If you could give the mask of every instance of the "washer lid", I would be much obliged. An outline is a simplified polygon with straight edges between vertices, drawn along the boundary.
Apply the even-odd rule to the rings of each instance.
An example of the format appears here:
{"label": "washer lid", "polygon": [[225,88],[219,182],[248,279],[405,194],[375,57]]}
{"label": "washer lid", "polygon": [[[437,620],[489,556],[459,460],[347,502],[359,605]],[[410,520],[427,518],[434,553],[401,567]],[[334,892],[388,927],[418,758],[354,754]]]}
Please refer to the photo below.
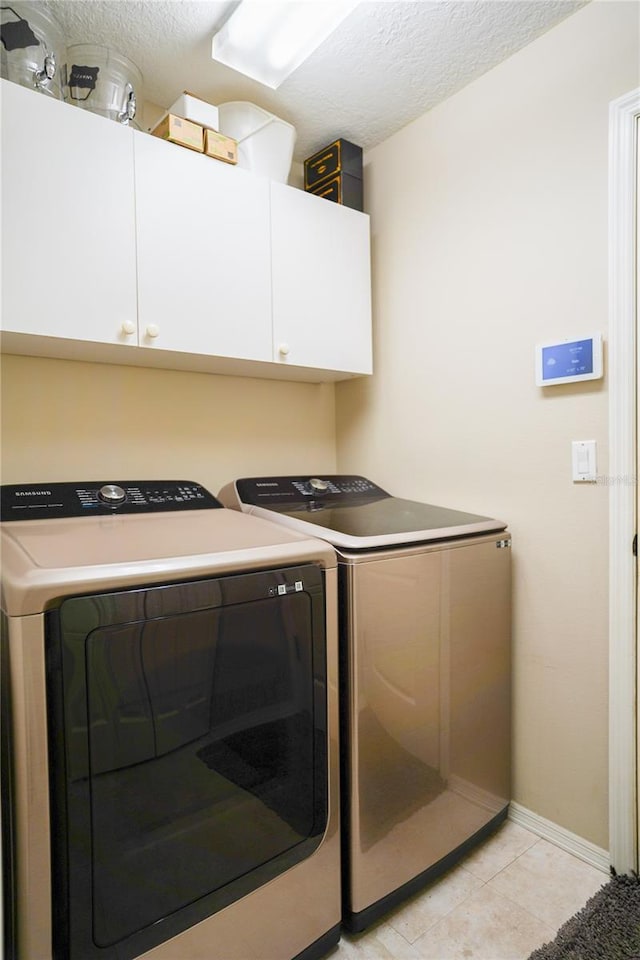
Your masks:
{"label": "washer lid", "polygon": [[[294,529],[325,539],[334,545],[354,549],[369,549],[391,545],[440,540],[504,530],[507,524],[496,519],[429,504],[394,497],[364,477],[331,475],[323,477],[264,477],[238,480],[235,485],[238,502],[255,515],[272,518]],[[220,495],[225,503],[224,490]]]}

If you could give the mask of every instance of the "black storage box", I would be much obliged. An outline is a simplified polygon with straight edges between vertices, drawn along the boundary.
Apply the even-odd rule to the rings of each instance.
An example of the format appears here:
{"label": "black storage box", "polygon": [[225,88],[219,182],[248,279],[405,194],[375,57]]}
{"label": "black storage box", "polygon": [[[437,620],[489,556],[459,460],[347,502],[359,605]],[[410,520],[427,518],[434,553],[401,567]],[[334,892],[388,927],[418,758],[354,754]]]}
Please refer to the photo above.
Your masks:
{"label": "black storage box", "polygon": [[362,211],[363,207],[362,168],[362,148],[344,139],[339,139],[304,161],[305,179],[305,190],[355,209]]}
{"label": "black storage box", "polygon": [[363,211],[363,184],[362,180],[345,173],[339,173],[306,190],[316,195],[333,201],[359,211]]}

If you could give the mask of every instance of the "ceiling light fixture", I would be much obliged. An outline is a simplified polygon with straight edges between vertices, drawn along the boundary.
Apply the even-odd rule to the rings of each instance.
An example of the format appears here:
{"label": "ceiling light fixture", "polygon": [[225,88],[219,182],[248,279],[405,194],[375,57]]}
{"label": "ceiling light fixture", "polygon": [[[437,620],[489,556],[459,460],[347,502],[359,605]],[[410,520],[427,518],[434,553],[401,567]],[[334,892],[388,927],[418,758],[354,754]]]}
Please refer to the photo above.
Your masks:
{"label": "ceiling light fixture", "polygon": [[356,6],[358,0],[285,0],[279,3],[268,0],[243,0],[221,29],[212,38],[212,59],[232,68],[273,89],[277,89],[281,83],[307,59],[323,41]]}

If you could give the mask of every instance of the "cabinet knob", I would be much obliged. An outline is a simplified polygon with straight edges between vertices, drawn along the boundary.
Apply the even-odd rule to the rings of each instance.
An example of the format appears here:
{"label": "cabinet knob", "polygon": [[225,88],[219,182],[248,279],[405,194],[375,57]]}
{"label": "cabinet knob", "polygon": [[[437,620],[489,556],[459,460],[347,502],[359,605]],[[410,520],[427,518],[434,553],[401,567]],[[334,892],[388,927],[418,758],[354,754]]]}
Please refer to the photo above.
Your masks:
{"label": "cabinet knob", "polygon": [[146,328],[146,335],[150,338],[154,338],[158,337],[159,333],[159,327],[155,324],[148,324]]}
{"label": "cabinet knob", "polygon": [[123,334],[128,335],[132,335],[136,330],[136,326],[132,320],[126,320],[121,325],[121,330]]}
{"label": "cabinet knob", "polygon": [[287,356],[290,352],[290,347],[288,343],[283,343],[279,345],[278,351],[281,356]]}

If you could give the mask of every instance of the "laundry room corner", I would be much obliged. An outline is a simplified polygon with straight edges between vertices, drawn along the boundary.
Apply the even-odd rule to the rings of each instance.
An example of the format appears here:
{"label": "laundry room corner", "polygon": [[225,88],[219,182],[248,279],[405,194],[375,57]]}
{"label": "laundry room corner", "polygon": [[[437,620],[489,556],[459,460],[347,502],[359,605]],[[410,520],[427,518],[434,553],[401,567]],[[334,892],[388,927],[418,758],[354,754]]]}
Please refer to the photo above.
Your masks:
{"label": "laundry room corner", "polygon": [[[593,2],[366,155],[367,208],[371,211],[375,377],[336,386],[338,470],[365,472],[398,494],[503,517],[513,533],[514,588],[514,799],[520,806],[603,849],[608,850],[607,681],[608,663],[607,482],[607,149],[609,101],[638,85],[638,9],[634,4]],[[535,385],[534,348],[546,338],[568,338],[590,330],[602,331],[605,341],[605,379],[543,389]],[[597,482],[572,482],[571,440],[597,440]]]}

